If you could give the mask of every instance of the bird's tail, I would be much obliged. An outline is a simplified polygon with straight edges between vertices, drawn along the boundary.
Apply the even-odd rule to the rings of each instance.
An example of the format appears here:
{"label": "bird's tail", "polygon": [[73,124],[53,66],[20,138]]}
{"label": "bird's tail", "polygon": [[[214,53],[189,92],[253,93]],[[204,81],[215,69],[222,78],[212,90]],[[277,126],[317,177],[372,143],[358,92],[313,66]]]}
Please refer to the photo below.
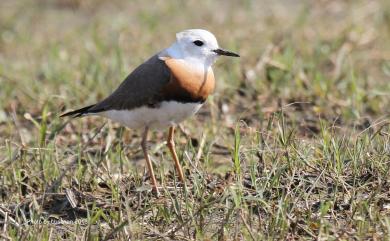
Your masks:
{"label": "bird's tail", "polygon": [[97,112],[95,111],[91,111],[91,108],[95,106],[96,105],[91,105],[73,111],[67,112],[61,115],[60,117],[63,117],[70,116],[74,118],[79,117],[81,117],[88,114],[95,113]]}

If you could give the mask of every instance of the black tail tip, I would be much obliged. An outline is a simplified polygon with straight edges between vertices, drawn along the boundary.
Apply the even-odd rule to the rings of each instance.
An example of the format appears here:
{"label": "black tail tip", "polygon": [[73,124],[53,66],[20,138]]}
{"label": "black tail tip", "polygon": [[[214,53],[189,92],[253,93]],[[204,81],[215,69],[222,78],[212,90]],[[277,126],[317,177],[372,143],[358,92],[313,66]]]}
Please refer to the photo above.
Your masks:
{"label": "black tail tip", "polygon": [[74,113],[72,110],[71,112],[67,112],[63,114],[60,115],[61,118],[70,116],[76,118],[74,117],[78,117],[82,115],[82,113]]}
{"label": "black tail tip", "polygon": [[60,115],[60,117],[65,117],[70,116],[74,118],[83,116],[84,115],[89,113],[89,111],[87,111],[95,105],[89,105],[91,106],[83,107],[83,108],[68,112],[65,113]]}

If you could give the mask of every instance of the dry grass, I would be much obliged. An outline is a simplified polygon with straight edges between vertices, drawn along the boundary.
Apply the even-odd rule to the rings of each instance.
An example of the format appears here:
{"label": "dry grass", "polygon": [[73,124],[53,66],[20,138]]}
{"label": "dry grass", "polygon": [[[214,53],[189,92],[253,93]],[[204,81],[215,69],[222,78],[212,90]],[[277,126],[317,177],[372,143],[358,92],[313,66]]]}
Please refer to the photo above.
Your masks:
{"label": "dry grass", "polygon": [[[23,240],[56,240],[61,239],[114,240],[206,240],[379,239],[390,239],[390,187],[389,172],[390,148],[389,121],[390,81],[390,5],[387,0],[327,1],[183,1],[157,1],[149,4],[142,1],[113,1],[109,3],[89,0],[17,1],[5,0],[0,3],[0,224],[2,239]],[[177,133],[177,148],[188,178],[186,188],[177,185],[172,161],[164,144],[166,133],[155,132],[149,142],[159,181],[164,187],[160,198],[151,194],[139,145],[140,133],[122,128],[101,118],[88,117],[70,122],[58,117],[61,111],[93,103],[110,93],[130,71],[149,56],[170,44],[179,30],[195,27],[206,28],[215,33],[223,47],[238,51],[242,56],[239,60],[223,59],[215,67],[218,84],[217,91],[196,117],[184,123],[184,130]]]}

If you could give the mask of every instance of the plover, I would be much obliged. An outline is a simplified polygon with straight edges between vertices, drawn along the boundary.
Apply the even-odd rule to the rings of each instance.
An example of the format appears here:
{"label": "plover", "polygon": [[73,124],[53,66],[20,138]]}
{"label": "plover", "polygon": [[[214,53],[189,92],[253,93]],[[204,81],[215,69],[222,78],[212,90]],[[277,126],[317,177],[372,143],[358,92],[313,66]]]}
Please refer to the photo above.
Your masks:
{"label": "plover", "polygon": [[147,136],[150,129],[169,128],[167,144],[175,164],[180,181],[184,184],[185,178],[175,150],[174,135],[175,126],[198,111],[206,100],[209,95],[214,92],[215,82],[212,65],[220,55],[238,57],[236,53],[220,48],[214,35],[208,31],[200,29],[189,29],[176,34],[176,40],[172,45],[153,56],[134,70],[127,77],[113,93],[100,102],[86,107],[65,113],[61,117],[67,116],[78,117],[93,115],[103,116],[132,129],[144,129],[141,144],[152,184],[153,190],[158,193],[157,183],[150,158],[147,149]]}

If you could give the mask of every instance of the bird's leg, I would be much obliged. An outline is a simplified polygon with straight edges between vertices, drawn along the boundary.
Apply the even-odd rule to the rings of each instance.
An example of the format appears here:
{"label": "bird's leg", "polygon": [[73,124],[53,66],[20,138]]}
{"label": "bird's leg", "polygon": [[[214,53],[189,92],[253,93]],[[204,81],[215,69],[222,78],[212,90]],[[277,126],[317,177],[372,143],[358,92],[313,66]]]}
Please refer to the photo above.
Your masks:
{"label": "bird's leg", "polygon": [[147,141],[148,132],[149,128],[147,127],[146,126],[143,135],[141,144],[144,155],[148,169],[151,180],[152,181],[153,191],[159,194],[159,193],[157,186],[157,182],[154,173],[152,163],[148,154]]}
{"label": "bird's leg", "polygon": [[184,184],[185,182],[184,175],[180,164],[175,150],[175,144],[173,139],[174,133],[174,127],[170,127],[168,136],[167,145],[171,153],[172,157],[174,160],[175,164],[179,177],[180,181]]}

